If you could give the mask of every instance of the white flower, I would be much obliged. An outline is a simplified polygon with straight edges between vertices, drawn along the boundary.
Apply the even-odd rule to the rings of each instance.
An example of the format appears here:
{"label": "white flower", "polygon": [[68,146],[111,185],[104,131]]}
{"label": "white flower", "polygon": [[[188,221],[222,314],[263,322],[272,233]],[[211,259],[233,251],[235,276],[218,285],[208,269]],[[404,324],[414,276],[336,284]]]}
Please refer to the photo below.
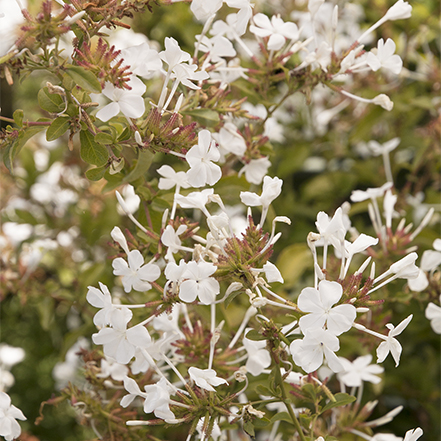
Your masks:
{"label": "white flower", "polygon": [[118,191],[114,191],[117,198],[118,202],[120,206],[117,207],[119,213],[122,214],[126,213],[127,214],[131,214],[135,213],[138,209],[140,204],[140,197],[136,194],[133,186],[129,184],[124,187],[122,191],[122,196]]}
{"label": "white flower", "polygon": [[375,97],[371,100],[373,104],[379,105],[379,106],[388,111],[392,111],[394,104],[386,94],[380,94]]}
{"label": "white flower", "polygon": [[271,21],[265,14],[259,13],[253,17],[254,24],[249,27],[251,32],[260,37],[269,37],[267,46],[269,50],[278,50],[282,48],[285,43],[286,39],[297,40],[299,36],[299,31],[297,25],[291,22],[285,22],[277,15],[271,16]]}
{"label": "white flower", "polygon": [[194,15],[197,20],[207,20],[211,16],[217,12],[222,6],[224,0],[193,0],[191,3],[190,9]]}
{"label": "white flower", "polygon": [[[134,75],[138,75],[146,79],[150,78],[157,72],[161,70],[162,66],[162,62],[157,51],[151,48],[147,42],[138,45],[129,47],[121,51],[121,56],[124,60],[124,65],[127,64],[130,66],[130,70]],[[129,85],[132,86],[131,80]]]}
{"label": "white flower", "polygon": [[301,330],[304,334],[313,329],[322,328],[326,325],[328,330],[335,335],[339,335],[347,331],[351,328],[356,316],[356,308],[352,305],[348,304],[344,304],[333,307],[332,306],[340,300],[343,293],[342,287],[338,282],[323,280],[319,282],[318,289],[308,287],[302,290],[297,302],[299,308],[304,312],[311,313],[300,317],[299,324]]}
{"label": "white flower", "polygon": [[190,170],[187,171],[187,177],[190,185],[197,188],[206,185],[214,185],[221,178],[222,174],[220,167],[212,162],[220,160],[220,153],[208,130],[202,130],[198,135],[198,144],[191,148],[186,155],[186,159],[190,166]]}
{"label": "white flower", "polygon": [[119,227],[115,226],[111,232],[111,236],[114,241],[117,242],[126,253],[127,254],[129,253],[129,249],[127,243],[127,241],[124,235]]}
{"label": "white flower", "polygon": [[242,157],[247,149],[246,144],[244,138],[238,133],[237,128],[233,123],[227,123],[220,129],[219,134],[214,134],[213,137],[218,142],[220,151],[224,155],[228,153],[232,153],[237,156]]}
{"label": "white flower", "polygon": [[271,166],[271,162],[268,159],[268,157],[262,157],[264,158],[254,159],[250,160],[238,173],[239,178],[245,172],[245,177],[248,182],[253,184],[260,185],[270,166]]}
{"label": "white flower", "polygon": [[398,0],[393,6],[389,8],[384,17],[384,18],[388,20],[392,20],[405,19],[410,17],[411,16],[412,6],[407,2],[403,0]]}
{"label": "white flower", "polygon": [[9,369],[16,364],[22,361],[25,357],[25,350],[20,347],[14,347],[9,345],[5,343],[0,343],[0,365],[8,369]]}
{"label": "white flower", "polygon": [[[426,308],[425,313],[426,318],[431,321],[430,322],[431,326],[434,332],[438,334],[441,334],[441,306],[435,305],[434,303],[430,302]],[[441,294],[440,296],[440,304],[441,302]]]}
{"label": "white flower", "polygon": [[187,230],[187,225],[180,225],[176,231],[175,231],[171,225],[168,225],[161,236],[161,242],[168,248],[166,256],[168,260],[174,259],[173,258],[172,254],[177,253],[181,248],[181,241],[178,236]]}
{"label": "white flower", "polygon": [[295,340],[290,344],[290,351],[296,365],[301,367],[305,372],[310,373],[315,371],[322,365],[325,357],[330,369],[334,372],[340,372],[343,368],[335,352],[339,350],[339,340],[331,331],[318,328],[314,329],[308,330],[304,338]]}
{"label": "white flower", "polygon": [[423,430],[420,428],[415,428],[417,429],[412,429],[406,432],[405,437],[403,441],[415,441],[420,438],[423,434]]}
{"label": "white flower", "polygon": [[215,389],[211,386],[217,386],[221,384],[229,384],[226,380],[216,376],[216,371],[213,369],[201,369],[194,367],[190,367],[188,370],[191,379],[195,382],[197,386],[208,391],[212,391],[215,392]]}
{"label": "white flower", "polygon": [[127,118],[138,118],[142,116],[145,110],[145,105],[142,96],[147,88],[144,83],[136,77],[132,77],[130,81],[131,90],[121,89],[106,81],[102,94],[108,98],[113,102],[100,109],[95,116],[102,121],[105,122],[122,112]]}
{"label": "white flower", "polygon": [[279,270],[275,265],[268,261],[267,263],[263,265],[263,269],[268,282],[269,283],[277,282],[284,283],[284,280]]}
{"label": "white flower", "polygon": [[100,289],[90,286],[89,286],[86,298],[89,303],[93,306],[101,309],[95,315],[93,319],[94,324],[99,327],[103,327],[110,323],[110,316],[112,311],[117,308],[113,306],[112,302],[112,298],[107,286],[99,282]]}
{"label": "white flower", "polygon": [[368,147],[372,152],[373,156],[378,156],[382,154],[388,153],[394,150],[400,143],[400,138],[396,137],[382,144],[374,140],[369,141],[367,145],[368,145]]}
{"label": "white flower", "polygon": [[213,195],[214,191],[211,187],[210,189],[205,189],[199,192],[193,192],[185,196],[178,194],[175,195],[175,199],[178,204],[183,208],[193,208],[200,209],[207,217],[211,216],[205,206],[209,201],[210,196]]}
{"label": "white flower", "polygon": [[103,345],[104,354],[115,359],[119,363],[126,364],[131,360],[135,353],[136,347],[145,347],[150,345],[151,341],[150,335],[145,327],[137,325],[127,330],[127,325],[132,317],[132,313],[127,307],[123,307],[112,311],[110,321],[111,327],[103,328],[97,333],[92,335],[92,339],[95,344]]}
{"label": "white flower", "polygon": [[215,265],[204,261],[197,262],[191,261],[186,266],[185,272],[183,273],[182,278],[187,280],[185,280],[181,283],[179,291],[179,298],[183,301],[189,303],[194,301],[197,296],[202,303],[207,305],[213,303],[220,290],[219,282],[215,278],[210,277],[217,269]]}
{"label": "white flower", "polygon": [[265,368],[269,367],[271,363],[271,357],[269,352],[266,348],[266,341],[264,340],[256,341],[248,339],[246,336],[247,332],[252,328],[247,328],[245,331],[245,335],[243,339],[243,344],[247,352],[248,358],[247,357],[246,367],[247,371],[251,373],[253,376],[257,376],[261,374]]}
{"label": "white flower", "polygon": [[149,413],[153,412],[156,417],[166,420],[176,418],[172,411],[171,413],[170,406],[170,387],[168,384],[166,379],[162,377],[156,384],[148,385],[144,386],[146,394],[146,399],[144,403],[144,412]]}
{"label": "white flower", "polygon": [[[236,56],[236,52],[233,45],[230,40],[221,35],[217,35],[211,38],[211,39],[204,35],[201,39],[201,35],[196,35],[197,41],[195,44],[201,52],[207,53],[207,58],[209,62],[216,63],[223,63],[226,61],[221,57],[232,57]],[[207,64],[207,60],[203,63]]]}
{"label": "white flower", "polygon": [[125,292],[127,293],[134,289],[141,292],[151,290],[151,285],[149,282],[155,281],[161,274],[160,268],[156,265],[151,263],[144,265],[144,258],[139,250],[132,250],[127,255],[128,259],[128,263],[122,258],[117,258],[113,260],[112,265],[114,269],[113,273],[119,276],[123,276],[122,281]]}
{"label": "white flower", "polygon": [[173,168],[167,165],[162,165],[157,171],[162,177],[159,179],[158,188],[162,190],[167,190],[172,188],[175,186],[178,188],[183,188],[185,189],[190,187],[188,182],[187,175],[184,171],[175,172]]}
{"label": "white flower", "polygon": [[353,202],[360,202],[369,199],[374,199],[383,196],[385,192],[393,186],[393,183],[387,182],[382,186],[378,188],[369,188],[364,191],[360,190],[356,190],[352,191],[351,197],[350,197]]}
{"label": "white flower", "polygon": [[21,433],[21,428],[16,420],[26,420],[26,418],[23,414],[22,411],[15,406],[11,404],[11,400],[8,394],[4,392],[0,392],[0,436],[4,437],[6,441],[10,441],[19,437]]}
{"label": "white flower", "polygon": [[366,61],[370,68],[374,71],[384,68],[389,70],[395,74],[399,74],[402,68],[403,62],[399,55],[394,54],[396,46],[393,40],[389,38],[386,42],[381,38],[378,42],[376,53],[370,51],[367,56]]}
{"label": "white flower", "polygon": [[349,387],[360,387],[363,381],[372,382],[370,383],[378,384],[382,379],[376,375],[383,373],[384,368],[376,364],[371,365],[372,355],[368,354],[357,358],[352,362],[340,356],[339,359],[344,369],[337,374],[339,380]]}
{"label": "white flower", "polygon": [[240,192],[240,198],[243,204],[251,207],[254,206],[262,206],[262,214],[260,224],[263,225],[269,207],[273,200],[277,198],[280,195],[283,181],[277,177],[272,178],[266,175],[264,178],[262,193],[259,197],[256,193],[248,192]]}
{"label": "white flower", "polygon": [[97,378],[107,378],[110,376],[113,380],[118,381],[123,381],[127,375],[129,371],[128,367],[122,364],[116,362],[109,358],[102,358],[101,361],[101,373],[97,374]]}
{"label": "white flower", "polygon": [[203,71],[196,72],[198,66],[195,64],[182,63],[177,65],[172,69],[172,73],[171,78],[176,79],[178,83],[181,83],[191,89],[195,90],[201,88],[197,85],[196,85],[190,80],[201,81],[209,78],[209,74],[207,72]]}
{"label": "white flower", "polygon": [[165,37],[165,50],[159,53],[159,57],[169,65],[170,72],[174,67],[183,62],[188,62],[191,58],[190,54],[181,50],[179,44],[174,38],[170,37]]}
{"label": "white flower", "polygon": [[400,357],[402,351],[402,347],[398,341],[394,337],[400,334],[407,326],[412,319],[413,315],[410,315],[404,320],[395,328],[392,324],[389,323],[385,326],[390,330],[387,337],[381,336],[385,341],[380,344],[376,351],[378,359],[377,358],[377,363],[382,363],[390,352],[396,364],[396,368],[399,365]]}

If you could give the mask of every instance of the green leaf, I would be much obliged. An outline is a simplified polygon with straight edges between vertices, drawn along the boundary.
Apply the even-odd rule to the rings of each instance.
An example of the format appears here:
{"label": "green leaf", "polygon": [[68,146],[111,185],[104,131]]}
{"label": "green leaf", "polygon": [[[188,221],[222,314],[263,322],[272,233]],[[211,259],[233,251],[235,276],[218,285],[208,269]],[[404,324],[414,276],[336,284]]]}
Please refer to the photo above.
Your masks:
{"label": "green leaf", "polygon": [[107,169],[104,165],[100,167],[92,168],[86,171],[85,174],[88,179],[92,181],[97,181],[104,177],[104,175]]}
{"label": "green leaf", "polygon": [[154,154],[152,152],[144,150],[139,150],[138,158],[135,166],[133,170],[124,178],[122,182],[127,183],[132,182],[144,176],[151,164],[153,159]]}
{"label": "green leaf", "polygon": [[189,115],[193,117],[197,122],[205,126],[212,127],[218,124],[220,119],[219,118],[219,114],[215,110],[209,109],[199,108],[201,109],[195,109],[183,112],[184,115]]}
{"label": "green leaf", "polygon": [[247,421],[243,423],[243,428],[246,433],[252,437],[256,436],[255,435],[254,426],[252,421]]}
{"label": "green leaf", "polygon": [[23,123],[23,121],[24,113],[22,109],[16,109],[13,114],[13,118],[18,127],[22,127]]}
{"label": "green leaf", "polygon": [[255,390],[257,394],[265,396],[273,396],[273,392],[268,388],[267,387],[260,384],[256,386]]}
{"label": "green leaf", "polygon": [[258,341],[265,340],[266,338],[256,330],[252,329],[246,334],[246,338],[250,339],[248,340]]}
{"label": "green leaf", "polygon": [[70,125],[70,119],[66,117],[60,116],[54,120],[47,130],[46,135],[47,142],[48,141],[52,141],[59,138],[60,137],[69,129]]}
{"label": "green leaf", "polygon": [[95,141],[98,143],[104,144],[106,145],[111,144],[115,141],[114,140],[111,134],[103,132],[100,132],[95,135]]}
{"label": "green leaf", "polygon": [[279,412],[271,418],[271,423],[273,423],[277,421],[284,421],[288,422],[292,424],[293,422],[288,412]]}
{"label": "green leaf", "polygon": [[84,130],[80,132],[80,143],[81,141],[80,155],[83,161],[95,165],[99,167],[106,164],[109,156],[107,149],[102,145],[95,142],[94,137],[89,131]]}
{"label": "green leaf", "polygon": [[93,73],[79,66],[72,66],[67,69],[66,72],[75,82],[79,86],[83,89],[87,91],[97,93],[101,93],[101,84]]}
{"label": "green leaf", "polygon": [[353,402],[356,400],[356,397],[350,395],[346,393],[338,393],[334,395],[334,396],[336,400],[335,402],[331,401],[327,404],[321,409],[320,413],[322,413],[332,408],[337,407],[344,406]]}
{"label": "green leaf", "polygon": [[13,171],[13,162],[15,158],[26,143],[33,136],[46,128],[46,126],[40,125],[25,128],[21,130],[17,138],[12,143],[8,145],[3,149],[2,154],[3,162],[11,174]]}
{"label": "green leaf", "polygon": [[38,92],[38,101],[41,108],[46,111],[50,113],[58,113],[64,110],[65,105],[62,97],[57,94],[53,94],[49,93],[48,89],[49,88],[45,87]]}

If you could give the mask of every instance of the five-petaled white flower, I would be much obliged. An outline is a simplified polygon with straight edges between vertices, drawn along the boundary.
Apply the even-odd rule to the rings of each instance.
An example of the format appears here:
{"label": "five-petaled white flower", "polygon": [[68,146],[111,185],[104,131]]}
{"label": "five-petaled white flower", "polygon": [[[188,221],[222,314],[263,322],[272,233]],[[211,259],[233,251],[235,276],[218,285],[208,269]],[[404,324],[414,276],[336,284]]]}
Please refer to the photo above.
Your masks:
{"label": "five-petaled white flower", "polygon": [[128,263],[122,258],[116,258],[112,263],[114,270],[114,275],[123,276],[122,281],[125,292],[129,293],[132,289],[142,292],[151,289],[151,284],[148,282],[152,282],[159,278],[161,272],[159,267],[156,265],[151,263],[144,265],[144,258],[139,250],[133,250],[128,253]]}
{"label": "five-petaled white flower", "polygon": [[194,301],[197,296],[202,303],[207,305],[213,303],[217,295],[220,291],[220,286],[218,281],[214,278],[210,277],[217,269],[214,264],[203,261],[196,262],[192,261],[187,264],[184,272],[181,278],[186,279],[181,283],[179,291],[179,298],[183,301],[189,303]]}
{"label": "five-petaled white flower", "polygon": [[202,130],[198,135],[198,144],[193,146],[186,154],[186,159],[191,168],[187,172],[187,177],[190,185],[197,188],[206,185],[214,185],[221,178],[222,174],[220,167],[211,161],[217,162],[220,158],[220,153],[216,144],[208,130]]}
{"label": "five-petaled white flower", "polygon": [[287,39],[294,41],[299,38],[299,30],[296,24],[289,22],[284,22],[279,15],[273,15],[270,21],[269,17],[262,13],[258,13],[253,17],[254,25],[250,25],[250,31],[260,37],[269,37],[267,46],[269,50],[278,50],[282,48]]}
{"label": "five-petaled white flower", "polygon": [[[257,376],[261,374],[265,368],[269,367],[271,363],[271,357],[269,352],[266,348],[266,341],[264,340],[257,341],[248,339],[246,336],[244,336],[243,340],[243,344],[247,352],[248,358],[247,357],[246,367],[247,371],[251,373],[253,376]],[[251,328],[247,328],[245,331],[245,335],[246,335]]]}
{"label": "five-petaled white flower", "polygon": [[304,312],[308,312],[309,314],[302,316],[299,321],[300,328],[304,334],[309,330],[326,326],[329,331],[335,335],[339,335],[350,329],[356,317],[356,309],[353,305],[347,304],[343,304],[333,307],[332,306],[340,300],[343,293],[342,287],[339,283],[332,281],[322,280],[319,284],[317,289],[310,287],[304,288],[299,296],[297,304],[300,309]]}
{"label": "five-petaled white flower", "polygon": [[370,364],[372,360],[372,354],[367,354],[367,355],[358,357],[352,362],[340,356],[339,359],[344,369],[337,374],[339,380],[349,387],[358,387],[362,386],[363,381],[372,382],[370,383],[378,384],[382,379],[376,375],[383,373],[384,369],[383,367],[376,364]]}
{"label": "five-petaled white flower", "polygon": [[89,286],[86,298],[89,303],[93,306],[101,309],[94,315],[93,321],[96,326],[103,327],[110,323],[110,316],[112,311],[117,308],[113,306],[112,302],[112,298],[107,286],[99,282],[100,289],[90,286]]}
{"label": "five-petaled white flower", "polygon": [[221,384],[229,384],[226,380],[216,376],[216,371],[213,369],[201,369],[194,367],[190,367],[188,370],[190,377],[196,384],[196,385],[205,390],[215,392],[213,386],[217,386]]}
{"label": "five-petaled white flower", "polygon": [[304,338],[295,340],[290,344],[290,351],[296,365],[301,367],[305,372],[310,373],[315,371],[322,365],[325,357],[330,369],[334,372],[339,372],[344,368],[335,353],[340,347],[338,337],[334,335],[331,331],[320,328],[316,328],[307,331]]}
{"label": "five-petaled white flower", "polygon": [[116,309],[111,313],[110,320],[111,327],[102,328],[98,333],[92,335],[92,339],[95,344],[103,345],[104,354],[115,359],[118,363],[127,364],[135,354],[136,347],[144,347],[149,346],[151,342],[151,338],[147,330],[144,326],[137,325],[127,329],[127,325],[132,317],[132,313],[127,307],[121,307],[121,309]]}
{"label": "five-petaled white flower", "polygon": [[403,64],[403,62],[399,55],[394,54],[396,46],[393,40],[389,38],[386,42],[381,38],[378,42],[378,45],[375,54],[373,51],[369,52],[367,56],[366,61],[369,66],[373,71],[377,71],[381,68],[387,69],[396,74],[400,74]]}
{"label": "five-petaled white flower", "polygon": [[96,115],[97,118],[105,122],[122,112],[127,118],[138,118],[142,116],[145,110],[145,105],[142,96],[146,90],[146,86],[141,80],[136,77],[132,77],[130,81],[131,90],[117,88],[112,84],[106,81],[102,94],[104,95],[112,101],[112,103],[108,104],[98,111]]}
{"label": "five-petaled white flower", "polygon": [[11,404],[11,399],[8,394],[0,390],[0,436],[4,437],[6,441],[10,441],[19,437],[21,433],[21,428],[19,424],[16,420],[26,420],[26,418],[20,409],[15,406]]}

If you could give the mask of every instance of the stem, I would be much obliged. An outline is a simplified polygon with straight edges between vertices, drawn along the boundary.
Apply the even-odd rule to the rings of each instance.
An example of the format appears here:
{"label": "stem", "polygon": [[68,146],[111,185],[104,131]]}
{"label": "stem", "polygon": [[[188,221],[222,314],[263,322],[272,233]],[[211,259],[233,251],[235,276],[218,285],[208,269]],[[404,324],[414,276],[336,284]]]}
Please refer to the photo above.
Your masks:
{"label": "stem", "polygon": [[[23,125],[30,126],[49,126],[51,123],[51,121],[41,121],[31,122],[27,121],[23,123]],[[0,116],[0,120],[2,120],[6,122],[15,123],[15,121],[14,119],[2,116]]]}
{"label": "stem", "polygon": [[306,439],[302,429],[298,420],[291,406],[287,401],[286,391],[285,390],[280,369],[280,366],[277,366],[276,375],[276,379],[277,383],[280,387],[282,395],[282,400],[286,407],[296,429],[300,437],[301,441],[306,441]]}

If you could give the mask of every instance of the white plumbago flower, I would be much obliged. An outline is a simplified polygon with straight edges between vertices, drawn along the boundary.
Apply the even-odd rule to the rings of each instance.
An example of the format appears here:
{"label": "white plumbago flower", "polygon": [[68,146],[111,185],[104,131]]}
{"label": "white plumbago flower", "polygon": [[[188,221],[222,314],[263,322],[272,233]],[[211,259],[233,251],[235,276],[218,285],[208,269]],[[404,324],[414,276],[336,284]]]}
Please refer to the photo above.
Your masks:
{"label": "white plumbago flower", "polygon": [[403,441],[415,441],[420,438],[423,434],[423,430],[420,428],[415,428],[417,429],[412,429],[406,432],[405,437]]}
{"label": "white plumbago flower", "polygon": [[372,360],[372,355],[368,354],[357,358],[352,362],[340,356],[339,359],[344,369],[338,373],[337,376],[339,380],[349,387],[358,387],[362,386],[363,381],[370,382],[377,385],[382,379],[376,375],[378,375],[384,372],[384,368],[376,364],[370,364]]}
{"label": "white plumbago flower", "polygon": [[213,369],[201,369],[194,367],[190,367],[188,370],[190,377],[196,384],[196,385],[205,390],[215,392],[214,386],[218,386],[221,384],[229,384],[226,380],[216,376],[216,371]]}
{"label": "white plumbago flower", "polygon": [[114,241],[117,242],[126,253],[127,255],[129,252],[129,250],[126,238],[119,227],[115,226],[111,232],[111,236]]}
{"label": "white plumbago flower", "polygon": [[146,398],[144,404],[144,412],[149,413],[153,412],[156,417],[165,420],[175,419],[175,415],[173,413],[170,409],[170,387],[166,379],[163,376],[156,384],[148,385],[144,386],[146,394]]}
{"label": "white plumbago flower", "polygon": [[400,143],[400,138],[396,137],[382,144],[374,140],[369,141],[367,145],[368,145],[368,147],[371,151],[374,156],[378,156],[383,154],[385,153],[389,153],[395,149]]}
{"label": "white plumbago flower", "polygon": [[124,408],[128,407],[138,396],[142,397],[146,395],[142,393],[136,381],[129,377],[127,376],[123,379],[124,383],[124,387],[129,394],[125,395],[120,401],[120,405]]}
{"label": "white plumbago flower", "polygon": [[277,282],[284,283],[284,280],[279,270],[275,265],[268,261],[264,266],[263,264],[263,269],[268,282],[269,283]]}
{"label": "white plumbago flower", "polygon": [[249,29],[251,32],[260,37],[269,37],[267,46],[269,50],[278,50],[282,48],[287,39],[294,41],[298,40],[299,36],[299,31],[297,25],[291,22],[284,22],[280,17],[280,15],[276,15],[272,16],[270,21],[269,17],[262,13],[258,13],[252,18],[255,25],[251,25]]}
{"label": "white plumbago flower", "polygon": [[186,266],[185,272],[182,276],[183,279],[187,279],[181,283],[179,291],[179,298],[183,301],[189,303],[193,302],[198,297],[201,302],[206,305],[213,303],[220,290],[219,282],[214,278],[210,276],[216,272],[216,266],[211,263],[200,261],[199,262],[191,261]]}
{"label": "white plumbago flower", "polygon": [[122,112],[127,118],[138,118],[142,116],[145,110],[145,105],[142,96],[147,88],[144,83],[136,77],[132,77],[130,81],[131,90],[116,88],[113,84],[106,82],[102,93],[113,102],[100,109],[95,116],[102,121],[105,122]]}
{"label": "white plumbago flower", "polygon": [[371,101],[373,104],[378,105],[384,109],[388,111],[392,111],[394,104],[387,95],[383,94],[380,94],[373,98]]}
{"label": "white plumbago flower", "polygon": [[245,172],[245,177],[248,182],[253,184],[260,185],[270,166],[271,166],[271,162],[268,159],[268,157],[262,157],[264,158],[254,159],[250,160],[238,173],[239,178]]}
{"label": "white plumbago flower", "polygon": [[385,340],[379,346],[376,351],[378,359],[377,358],[377,363],[382,363],[390,352],[396,364],[396,368],[399,365],[400,357],[402,351],[402,347],[398,341],[394,337],[402,333],[412,319],[413,315],[410,315],[404,320],[395,328],[392,324],[389,323],[385,326],[389,329],[389,333],[387,337],[381,336]]}
{"label": "white plumbago flower", "polygon": [[19,437],[21,433],[21,428],[19,424],[16,420],[26,420],[26,418],[20,409],[15,406],[11,404],[11,399],[8,394],[0,390],[0,436],[4,437],[6,441],[10,441]]}
{"label": "white plumbago flower", "polygon": [[245,335],[243,339],[243,344],[247,352],[248,356],[246,364],[246,368],[253,376],[257,376],[261,374],[265,368],[269,367],[271,363],[271,357],[269,352],[266,348],[266,341],[262,340],[258,341],[251,340],[246,337],[247,332],[252,329],[248,327],[245,331]]}
{"label": "white plumbago flower", "polygon": [[167,279],[168,280],[173,282],[176,283],[180,282],[183,278],[183,276],[187,266],[187,263],[182,259],[181,259],[178,266],[175,262],[172,261],[168,263],[165,269],[165,275]]}
{"label": "white plumbago flower", "polygon": [[381,197],[385,194],[385,192],[393,186],[393,182],[387,182],[382,186],[378,188],[369,188],[365,191],[361,190],[356,190],[352,191],[350,199],[354,202],[360,202],[369,199],[373,199]]}
{"label": "white plumbago flower", "polygon": [[127,307],[123,307],[112,311],[110,321],[111,327],[102,328],[98,333],[92,335],[92,339],[95,344],[103,345],[103,350],[105,355],[114,359],[119,363],[126,364],[131,360],[135,353],[136,347],[145,347],[150,345],[151,341],[150,335],[145,327],[137,325],[127,330],[127,325],[132,317],[132,313]]}
{"label": "white plumbago flower", "polygon": [[325,357],[330,369],[335,373],[341,371],[343,367],[335,353],[340,348],[338,337],[330,331],[319,328],[308,330],[304,338],[295,340],[290,344],[290,351],[297,366],[300,366],[305,372],[310,373],[316,371],[322,365]]}
{"label": "white plumbago flower", "polygon": [[186,159],[190,166],[190,170],[187,171],[187,177],[190,185],[197,188],[206,185],[214,185],[221,178],[222,174],[220,167],[212,162],[220,160],[220,153],[214,140],[212,140],[211,133],[207,130],[202,130],[198,135],[198,144],[192,147],[186,154]]}
{"label": "white plumbago flower", "polygon": [[207,72],[203,71],[196,72],[198,66],[195,64],[182,63],[177,65],[172,69],[172,73],[171,78],[176,79],[178,83],[182,83],[182,84],[191,89],[195,90],[201,88],[199,86],[194,84],[191,80],[197,81],[201,81],[209,78],[209,74]]}
{"label": "white plumbago flower", "polygon": [[[434,303],[430,302],[426,308],[425,313],[426,318],[431,321],[430,322],[431,326],[434,332],[438,334],[441,334],[441,306],[435,305]],[[441,294],[439,299],[441,304]]]}
{"label": "white plumbago flower", "polygon": [[205,21],[219,10],[222,6],[224,0],[193,0],[191,3],[190,9],[194,15],[197,20]]}
{"label": "white plumbago flower", "polygon": [[418,257],[417,252],[413,252],[391,265],[388,271],[389,272],[394,274],[396,278],[414,278],[418,276],[419,272],[419,268],[415,264],[415,262]]}
{"label": "white plumbago flower", "polygon": [[340,206],[335,212],[331,219],[325,212],[318,212],[315,224],[321,236],[320,240],[316,242],[316,246],[324,245],[325,246],[330,243],[336,248],[340,248],[340,245],[343,239],[346,234],[346,229],[343,220],[343,212]]}
{"label": "white plumbago flower", "polygon": [[233,153],[237,156],[242,157],[245,152],[247,147],[244,138],[238,133],[237,128],[234,124],[228,122],[220,129],[219,133],[213,134],[213,138],[218,142],[220,151],[224,156],[229,153]]}
{"label": "white plumbago flower", "polygon": [[116,308],[112,303],[112,298],[107,286],[99,282],[100,289],[90,286],[89,286],[86,298],[89,303],[93,306],[101,309],[95,315],[93,319],[94,324],[99,327],[104,327],[110,323],[110,318],[111,314]]}
{"label": "white plumbago flower", "polygon": [[5,368],[9,369],[16,364],[21,362],[25,357],[25,350],[20,347],[14,347],[4,343],[0,343],[0,365]]}
{"label": "white plumbago flower", "polygon": [[[219,35],[209,38],[205,34],[204,36],[196,35],[197,42],[195,44],[201,52],[207,53],[208,62],[215,63],[225,62],[224,57],[232,57],[236,56],[236,51],[231,41],[223,36]],[[205,60],[204,63],[208,63]]]}
{"label": "white plumbago flower", "polygon": [[312,17],[314,17],[317,12],[324,2],[324,0],[308,0],[308,9]]}
{"label": "white plumbago flower", "polygon": [[180,225],[176,231],[175,231],[171,225],[168,225],[161,236],[161,242],[168,248],[166,256],[168,260],[173,260],[173,254],[178,252],[181,248],[181,240],[179,239],[179,235],[186,231],[188,226],[184,225]]}
{"label": "white plumbago flower", "polygon": [[[134,46],[121,50],[121,56],[124,60],[124,64],[128,64],[132,73],[147,79],[152,77],[155,73],[160,71],[162,67],[162,62],[157,51],[151,48],[147,42]],[[132,85],[130,81],[129,85]]]}
{"label": "white plumbago flower", "polygon": [[118,381],[123,381],[129,372],[128,367],[122,364],[116,362],[110,358],[105,358],[101,359],[101,373],[97,374],[97,378],[107,378],[110,376],[113,380]]}
{"label": "white plumbago flower", "polygon": [[389,38],[386,42],[381,38],[378,42],[376,53],[370,51],[367,56],[366,61],[369,66],[373,71],[377,71],[381,68],[387,69],[394,73],[398,75],[401,71],[403,64],[403,62],[399,55],[394,54],[396,46],[393,40]]}
{"label": "white plumbago flower", "polygon": [[123,276],[122,281],[125,292],[128,293],[133,289],[140,292],[151,290],[151,284],[148,282],[152,282],[159,278],[161,273],[160,269],[157,265],[149,263],[144,265],[144,258],[139,250],[132,250],[127,255],[128,259],[128,263],[122,258],[117,258],[113,260],[112,265],[114,269],[113,273],[119,276]]}
{"label": "white plumbago flower", "polygon": [[347,331],[351,328],[356,316],[356,308],[352,305],[348,304],[344,304],[333,307],[332,306],[340,300],[343,293],[342,287],[338,282],[323,280],[319,282],[318,289],[309,287],[302,290],[297,302],[299,308],[304,312],[310,313],[299,318],[299,325],[301,330],[304,334],[313,329],[326,327],[333,335],[339,335]]}
{"label": "white plumbago flower", "polygon": [[236,16],[236,24],[235,29],[238,35],[244,34],[247,28],[249,20],[252,16],[252,7],[250,1],[252,0],[224,0],[229,7],[234,8],[240,9]]}
{"label": "white plumbago flower", "polygon": [[158,188],[162,190],[168,190],[176,186],[178,188],[183,188],[185,189],[190,187],[190,184],[188,182],[187,175],[184,171],[175,172],[173,168],[167,165],[162,165],[157,171],[162,177],[159,179]]}
{"label": "white plumbago flower", "polygon": [[367,235],[362,232],[356,239],[353,243],[350,243],[347,247],[346,245],[346,250],[348,254],[348,259],[352,259],[353,255],[364,251],[368,248],[372,246],[377,245],[379,241],[379,239]]}
{"label": "white plumbago flower", "polygon": [[189,53],[182,51],[178,43],[174,38],[170,37],[165,37],[165,50],[159,53],[159,57],[168,64],[170,72],[176,66],[181,63],[189,61],[191,57]]}
{"label": "white plumbago flower", "polygon": [[189,208],[200,209],[207,217],[211,216],[205,206],[209,202],[209,198],[215,191],[211,188],[209,189],[205,189],[199,192],[193,192],[185,196],[178,194],[175,195],[175,199],[178,204],[183,208]]}
{"label": "white plumbago flower", "polygon": [[266,216],[269,207],[273,200],[274,200],[280,195],[283,181],[277,177],[272,178],[268,176],[264,177],[262,192],[259,197],[256,193],[248,192],[240,192],[240,198],[243,204],[251,207],[256,206],[262,206],[262,215],[260,223],[262,226]]}
{"label": "white plumbago flower", "polygon": [[403,0],[398,0],[393,6],[389,8],[384,17],[384,18],[388,20],[392,20],[405,19],[410,17],[411,16],[412,6],[407,2]]}

